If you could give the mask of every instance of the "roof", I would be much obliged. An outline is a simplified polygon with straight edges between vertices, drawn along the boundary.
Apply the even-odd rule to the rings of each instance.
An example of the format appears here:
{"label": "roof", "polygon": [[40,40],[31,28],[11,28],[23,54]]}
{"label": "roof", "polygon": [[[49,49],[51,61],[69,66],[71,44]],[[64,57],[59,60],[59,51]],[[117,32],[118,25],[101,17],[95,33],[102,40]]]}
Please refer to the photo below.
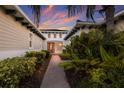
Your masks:
{"label": "roof", "polygon": [[7,14],[15,18],[16,20],[16,21],[20,22],[23,26],[27,27],[27,29],[28,29],[32,32],[36,34],[38,36],[44,40],[46,39],[42,34],[40,31],[34,24],[26,15],[21,9],[22,8],[18,8],[20,7],[16,5],[2,5],[1,7],[4,9]]}
{"label": "roof", "polygon": [[68,30],[64,30],[56,29],[40,29],[40,31],[66,31]]}
{"label": "roof", "polygon": [[119,12],[115,14],[115,18],[121,15],[124,15],[124,10],[120,11]]}
{"label": "roof", "polygon": [[89,26],[93,25],[92,26],[94,25],[95,26],[100,24],[89,21],[83,21],[79,20],[81,21],[77,20],[76,25],[75,24],[74,28],[84,26]]}
{"label": "roof", "polygon": [[[105,21],[101,22],[102,23],[97,23],[85,21],[77,20],[76,24],[70,32],[65,36],[64,40],[66,40],[76,32],[78,31],[75,29],[79,29],[79,27],[86,26],[98,26],[106,24],[105,23]],[[115,17],[115,21],[116,19],[117,21],[120,16],[124,16],[124,10],[123,10],[119,11],[119,12],[115,14],[114,19]]]}
{"label": "roof", "polygon": [[71,36],[77,32],[78,29],[79,31],[80,27],[86,27],[84,26],[92,27],[90,26],[95,27],[96,27],[100,25],[101,24],[99,24],[92,22],[84,21],[78,20],[77,19],[76,24],[70,32],[65,36],[64,40],[66,40]]}

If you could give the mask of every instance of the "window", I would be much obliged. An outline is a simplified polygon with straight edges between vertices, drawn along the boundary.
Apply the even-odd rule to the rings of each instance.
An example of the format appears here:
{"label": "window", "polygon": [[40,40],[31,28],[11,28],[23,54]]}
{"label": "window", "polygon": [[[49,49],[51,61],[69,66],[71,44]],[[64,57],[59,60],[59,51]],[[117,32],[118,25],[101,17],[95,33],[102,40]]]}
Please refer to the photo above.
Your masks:
{"label": "window", "polygon": [[60,33],[59,32],[59,37],[62,38],[62,34]]}
{"label": "window", "polygon": [[54,38],[56,38],[56,34],[54,34]]}
{"label": "window", "polygon": [[29,37],[29,46],[31,49],[32,45],[32,34],[30,32]]}
{"label": "window", "polygon": [[49,32],[48,34],[48,38],[51,38],[51,34]]}

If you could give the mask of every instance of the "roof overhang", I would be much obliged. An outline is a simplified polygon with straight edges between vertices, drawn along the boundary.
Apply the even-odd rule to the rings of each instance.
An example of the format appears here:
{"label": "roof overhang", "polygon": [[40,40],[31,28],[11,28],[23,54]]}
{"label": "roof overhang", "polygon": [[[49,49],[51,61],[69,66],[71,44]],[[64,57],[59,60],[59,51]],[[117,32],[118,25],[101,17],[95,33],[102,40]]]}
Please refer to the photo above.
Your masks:
{"label": "roof overhang", "polygon": [[76,24],[70,32],[65,36],[64,40],[66,40],[71,36],[77,32],[79,29],[80,31],[80,28],[84,29],[85,28],[90,28],[88,29],[95,28],[96,28],[100,26],[100,24],[96,23],[90,22],[78,21],[80,22],[76,22]]}
{"label": "roof overhang", "polygon": [[46,39],[42,34],[40,31],[33,23],[26,15],[21,9],[22,8],[18,8],[20,7],[16,5],[2,5],[1,7],[5,12],[7,14],[13,17],[15,20],[16,21],[20,22],[20,23],[32,32],[36,34],[38,36],[44,40]]}
{"label": "roof overhang", "polygon": [[[92,28],[97,27],[95,28],[102,26],[106,26],[105,21],[104,21],[100,23],[86,22],[82,21],[78,21],[72,30],[65,36],[64,40],[66,40],[71,36],[75,33],[73,32],[78,32],[73,30],[75,29],[79,30],[77,29],[82,28],[84,29],[86,27]],[[118,20],[124,20],[124,10],[121,11],[115,14],[114,19],[114,23],[116,24]]]}

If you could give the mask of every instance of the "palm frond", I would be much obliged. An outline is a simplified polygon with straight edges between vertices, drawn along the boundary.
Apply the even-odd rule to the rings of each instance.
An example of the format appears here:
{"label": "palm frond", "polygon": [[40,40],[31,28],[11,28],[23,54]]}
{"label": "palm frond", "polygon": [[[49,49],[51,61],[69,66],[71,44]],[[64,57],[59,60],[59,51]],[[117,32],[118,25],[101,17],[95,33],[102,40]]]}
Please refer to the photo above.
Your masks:
{"label": "palm frond", "polygon": [[87,5],[87,8],[86,6],[76,5],[68,5],[67,7],[68,13],[68,17],[71,17],[77,15],[81,13],[83,13],[84,8],[86,7],[86,15],[87,19],[90,19],[90,17],[93,21],[94,23],[95,21],[93,17],[93,15],[95,11],[94,12],[95,8],[95,5]]}
{"label": "palm frond", "polygon": [[76,15],[82,12],[83,10],[83,6],[79,5],[68,5],[67,7],[68,13],[68,17],[71,17]]}
{"label": "palm frond", "polygon": [[39,5],[29,5],[28,7],[32,9],[32,13],[34,18],[34,22],[37,26],[38,28],[39,26],[41,14],[41,6]]}
{"label": "palm frond", "polygon": [[89,20],[90,18],[94,21],[92,22],[95,22],[93,15],[94,15],[94,11],[96,6],[94,5],[88,5],[87,8],[86,12],[86,16]]}

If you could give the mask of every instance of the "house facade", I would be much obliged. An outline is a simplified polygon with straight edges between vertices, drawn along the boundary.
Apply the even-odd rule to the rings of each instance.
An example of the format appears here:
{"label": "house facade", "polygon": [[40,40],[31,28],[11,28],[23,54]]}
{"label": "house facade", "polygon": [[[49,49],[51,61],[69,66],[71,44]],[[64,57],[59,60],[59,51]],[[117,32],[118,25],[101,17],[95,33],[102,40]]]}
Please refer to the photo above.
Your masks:
{"label": "house facade", "polygon": [[63,38],[67,35],[68,31],[64,30],[52,29],[41,29],[42,34],[43,34],[46,39],[45,43],[44,44],[44,48],[52,53],[57,53],[57,54],[62,52],[63,48],[64,40]]}
{"label": "house facade", "polygon": [[[1,5],[0,8],[0,59],[3,59],[9,57],[21,56],[25,54],[26,51],[32,51],[47,50],[51,52],[52,53],[61,53],[64,48],[65,45],[70,44],[70,38],[76,35],[80,35],[81,32],[83,32],[87,33],[93,29],[101,28],[101,27],[105,28],[105,22],[100,23],[86,22],[78,20],[76,23],[76,24],[71,31],[54,29],[38,29],[19,7],[15,5]],[[115,20],[114,18],[115,26],[115,32],[122,31],[124,31],[124,10],[116,14],[115,15]]]}
{"label": "house facade", "polygon": [[10,5],[4,5],[0,6],[0,59],[3,59],[8,57],[12,57],[24,55],[25,52],[28,51],[37,50],[43,50],[43,45],[45,38],[42,34],[29,19],[24,13],[18,6]]}

